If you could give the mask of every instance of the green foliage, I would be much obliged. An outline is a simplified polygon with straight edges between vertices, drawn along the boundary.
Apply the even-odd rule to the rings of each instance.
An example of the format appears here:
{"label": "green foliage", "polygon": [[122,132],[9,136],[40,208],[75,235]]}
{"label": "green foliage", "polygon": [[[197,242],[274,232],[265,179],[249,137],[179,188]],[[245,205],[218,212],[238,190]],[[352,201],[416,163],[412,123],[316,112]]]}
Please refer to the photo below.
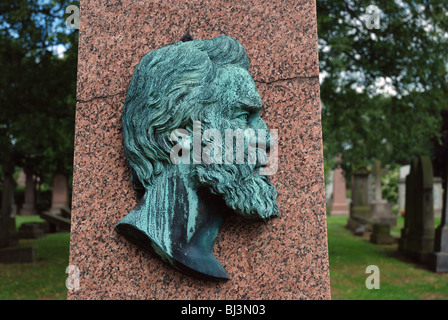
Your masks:
{"label": "green foliage", "polygon": [[398,188],[399,170],[399,166],[392,167],[387,165],[388,169],[387,172],[381,176],[382,194],[382,198],[387,200],[390,204],[398,204]]}
{"label": "green foliage", "polygon": [[[68,1],[54,1],[28,0],[0,4],[0,70],[0,102],[2,106],[0,110],[0,158],[12,160],[15,166],[32,168],[34,173],[41,177],[41,181],[51,183],[50,177],[57,171],[70,174],[72,170],[75,100],[77,53],[77,32],[68,32],[64,25],[63,13]],[[66,50],[62,57],[57,55],[53,49],[58,45],[64,46]]]}
{"label": "green foliage", "polygon": [[[433,147],[433,141],[438,141],[441,122],[441,111],[448,107],[447,64],[448,40],[445,35],[448,30],[446,3],[442,1],[404,0],[400,1],[377,1],[317,0],[320,69],[324,77],[321,85],[323,136],[327,158],[334,158],[340,151],[343,155],[342,166],[349,175],[353,166],[372,163],[373,159],[378,159],[385,163],[408,163],[411,157],[420,154],[431,154]],[[370,5],[377,5],[381,11],[380,18],[380,29],[368,29],[365,24],[367,16],[366,9]]]}

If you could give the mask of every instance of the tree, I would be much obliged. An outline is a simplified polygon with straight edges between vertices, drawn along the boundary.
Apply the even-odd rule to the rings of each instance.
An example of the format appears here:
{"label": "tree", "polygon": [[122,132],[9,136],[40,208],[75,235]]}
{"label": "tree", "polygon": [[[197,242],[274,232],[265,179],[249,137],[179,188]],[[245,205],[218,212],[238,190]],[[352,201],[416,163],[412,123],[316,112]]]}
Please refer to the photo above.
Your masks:
{"label": "tree", "polygon": [[[348,173],[357,166],[370,164],[374,158],[386,163],[408,163],[413,156],[420,154],[431,154],[433,149],[433,141],[437,141],[440,135],[441,111],[447,108],[448,94],[447,86],[448,18],[445,1],[405,0],[386,1],[318,0],[317,5],[320,67],[323,80],[321,84],[323,139],[326,152],[325,156],[327,163],[340,151],[343,155],[343,167]],[[367,19],[372,12],[366,12],[368,5],[376,5],[380,11],[380,29],[369,29],[366,25]]]}
{"label": "tree", "polygon": [[[77,33],[66,29],[63,17],[67,1],[53,1],[27,0],[0,4],[0,71],[0,139],[0,159],[11,159],[17,167],[32,167],[34,172],[50,184],[50,177],[57,171],[70,174],[72,170],[75,100],[77,49]],[[65,48],[63,56],[55,48]]]}

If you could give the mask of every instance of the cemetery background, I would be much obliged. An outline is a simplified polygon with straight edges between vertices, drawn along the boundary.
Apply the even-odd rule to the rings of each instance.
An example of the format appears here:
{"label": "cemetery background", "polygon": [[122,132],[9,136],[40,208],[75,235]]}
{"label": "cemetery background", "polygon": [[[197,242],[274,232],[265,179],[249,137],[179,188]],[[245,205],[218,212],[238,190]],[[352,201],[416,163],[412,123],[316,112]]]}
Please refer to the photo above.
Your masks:
{"label": "cemetery background", "polygon": [[[404,226],[403,188],[406,167],[415,156],[428,155],[431,160],[435,182],[433,188],[434,230],[441,222],[441,201],[444,197],[441,190],[445,184],[448,134],[446,51],[447,13],[442,1],[434,1],[426,7],[422,1],[397,1],[387,5],[374,2],[382,11],[380,29],[366,29],[365,23],[366,6],[345,1],[317,1],[320,60],[323,138],[327,188],[328,234],[332,299],[448,299],[448,274],[429,271],[425,265],[399,254],[397,241]],[[36,239],[18,239],[18,248],[37,247],[33,263],[0,264],[0,299],[66,299],[65,281],[67,276],[69,234],[63,230],[69,217],[70,191],[72,171],[77,47],[77,31],[66,29],[64,9],[72,2],[59,0],[56,4],[34,0],[20,6],[0,4],[0,21],[4,27],[0,32],[0,62],[2,70],[0,81],[2,87],[0,117],[0,146],[2,193],[2,212],[1,235],[8,235],[9,242],[15,243],[22,225],[31,222],[26,230]],[[372,201],[387,202],[396,224],[392,223],[390,233],[395,239],[393,244],[371,244],[372,228],[347,229],[353,193],[352,180],[359,168],[366,168],[365,180],[367,207],[371,208]],[[370,264],[379,265],[382,277],[380,290],[366,290],[364,283],[366,278],[365,267]],[[375,193],[373,168],[379,159],[381,166],[382,194]],[[61,183],[68,188],[54,196],[54,179],[59,173],[67,178]],[[6,202],[11,204],[8,215],[15,213],[15,236],[11,229],[11,221],[5,218]],[[337,180],[339,186],[345,187],[345,193],[338,191],[338,198],[334,201],[332,189]],[[17,183],[13,194],[6,192],[4,186]],[[46,216],[47,220],[40,216],[44,212],[56,214],[60,217]]]}

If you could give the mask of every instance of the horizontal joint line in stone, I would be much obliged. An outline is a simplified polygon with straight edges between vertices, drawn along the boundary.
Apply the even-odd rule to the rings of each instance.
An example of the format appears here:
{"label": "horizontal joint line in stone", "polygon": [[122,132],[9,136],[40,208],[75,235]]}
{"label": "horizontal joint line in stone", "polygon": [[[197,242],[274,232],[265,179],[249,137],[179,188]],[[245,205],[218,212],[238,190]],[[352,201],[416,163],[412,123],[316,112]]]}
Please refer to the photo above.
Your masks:
{"label": "horizontal joint line in stone", "polygon": [[100,96],[98,96],[86,99],[77,99],[76,101],[79,103],[84,103],[93,101],[99,99],[105,99],[114,97],[118,95],[125,94],[126,94],[127,91],[123,90],[125,91],[122,91],[112,94]]}
{"label": "horizontal joint line in stone", "polygon": [[314,76],[296,77],[277,79],[271,81],[267,81],[255,80],[255,83],[266,84],[270,84],[287,81],[301,80],[312,79],[317,79],[320,77],[318,75]]}
{"label": "horizontal joint line in stone", "polygon": [[[317,76],[311,76],[307,77],[297,77],[278,79],[270,81],[265,81],[255,80],[256,83],[267,84],[272,84],[280,82],[288,81],[301,80],[312,79],[316,79],[319,77]],[[113,94],[98,96],[86,99],[77,99],[76,101],[80,103],[84,103],[93,101],[97,99],[105,99],[114,97],[121,94],[126,94],[127,90],[124,90]]]}

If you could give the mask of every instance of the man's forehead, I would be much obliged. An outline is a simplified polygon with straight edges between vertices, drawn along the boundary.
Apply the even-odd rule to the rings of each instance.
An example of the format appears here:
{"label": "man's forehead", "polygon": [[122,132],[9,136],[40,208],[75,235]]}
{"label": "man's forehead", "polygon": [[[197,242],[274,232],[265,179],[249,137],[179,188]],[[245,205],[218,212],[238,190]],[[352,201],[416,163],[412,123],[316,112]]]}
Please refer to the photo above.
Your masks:
{"label": "man's forehead", "polygon": [[221,84],[223,89],[223,97],[226,103],[236,103],[254,107],[261,108],[262,102],[259,94],[257,91],[255,83],[251,75],[246,69],[237,67],[226,67],[222,72],[220,77],[219,77],[222,82]]}

